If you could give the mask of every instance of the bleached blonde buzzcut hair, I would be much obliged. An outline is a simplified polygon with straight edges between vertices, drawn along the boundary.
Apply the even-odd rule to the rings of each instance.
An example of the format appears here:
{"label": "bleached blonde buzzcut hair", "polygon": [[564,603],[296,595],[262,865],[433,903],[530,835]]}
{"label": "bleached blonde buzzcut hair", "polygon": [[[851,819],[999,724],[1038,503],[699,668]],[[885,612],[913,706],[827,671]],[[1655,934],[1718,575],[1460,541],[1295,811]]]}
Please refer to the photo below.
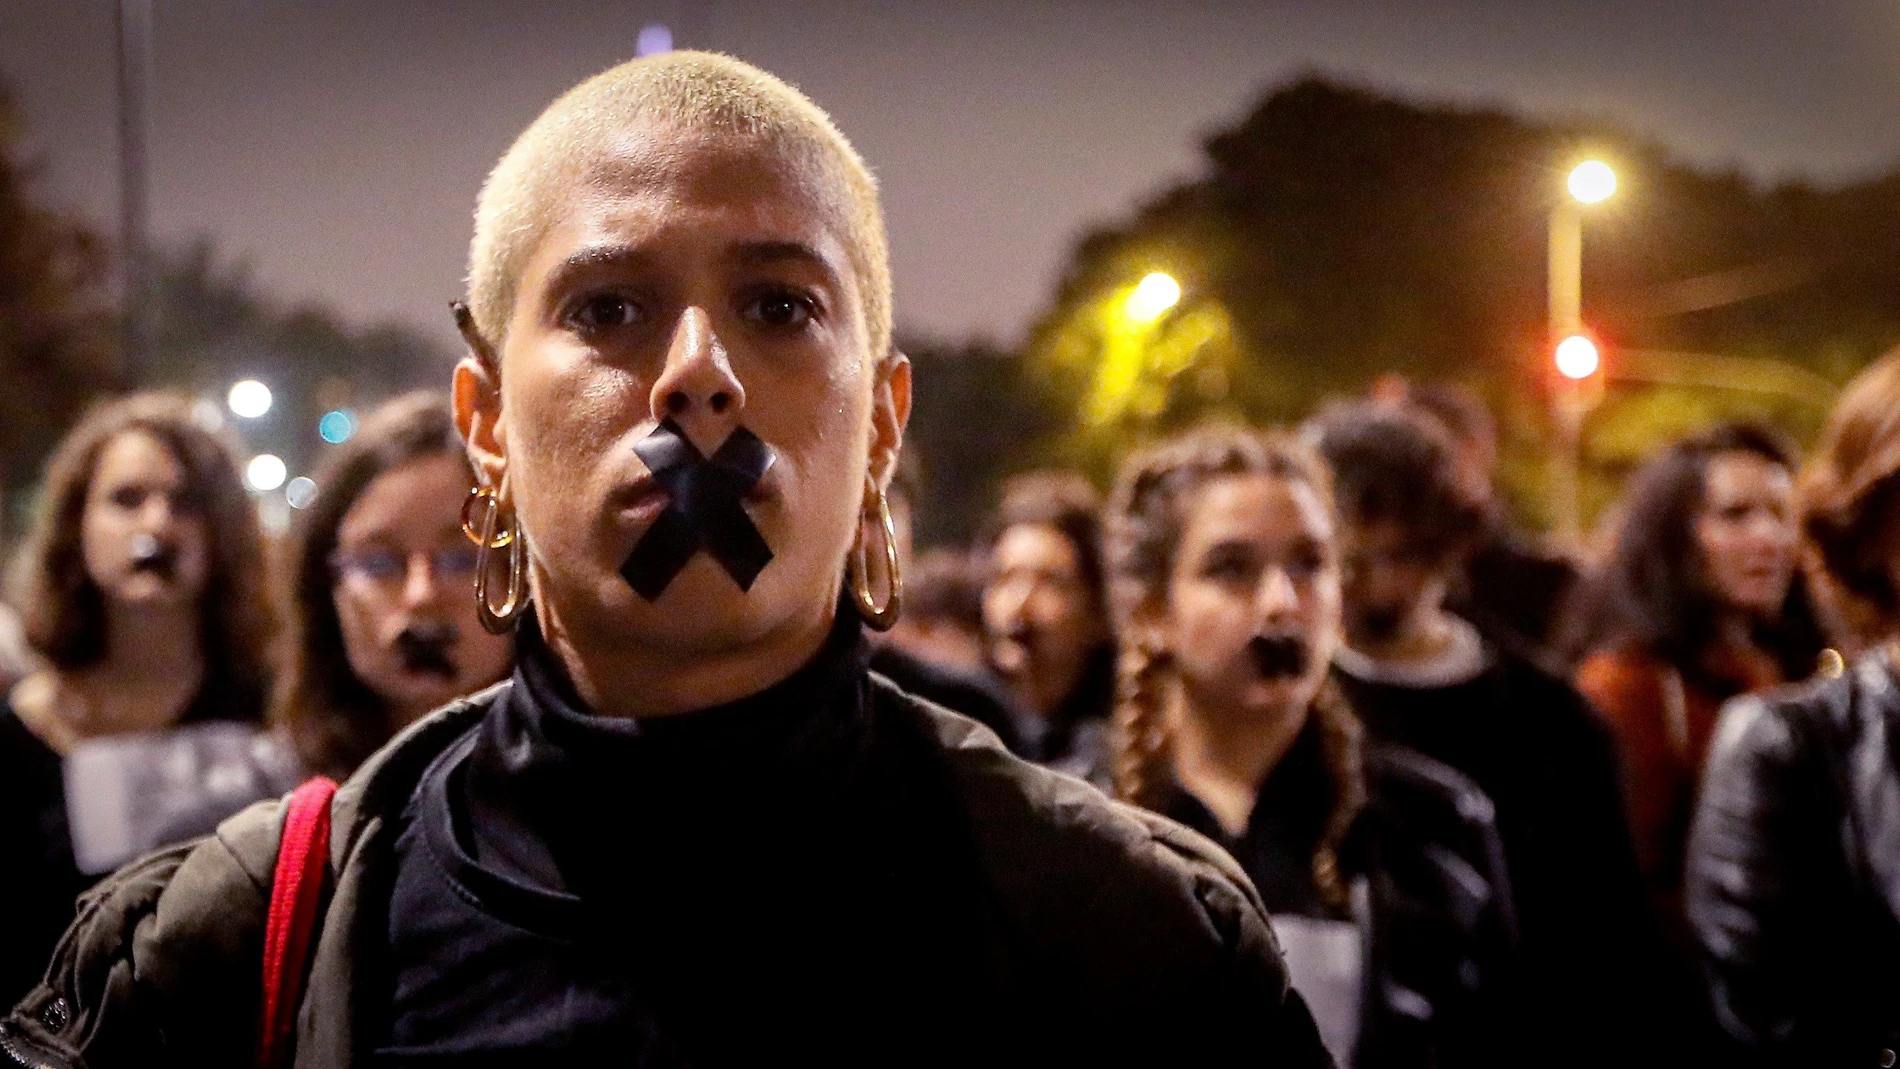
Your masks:
{"label": "bleached blonde buzzcut hair", "polygon": [[882,358],[891,343],[892,292],[887,241],[875,179],[866,164],[824,111],[788,83],[737,59],[713,53],[678,51],[626,62],[584,81],[558,98],[520,135],[490,173],[478,198],[469,262],[467,303],[475,325],[492,351],[499,354],[526,265],[553,222],[555,202],[623,151],[628,130],[649,124],[755,142],[793,166],[808,189],[815,190],[845,244],[860,292],[861,308],[873,358]]}

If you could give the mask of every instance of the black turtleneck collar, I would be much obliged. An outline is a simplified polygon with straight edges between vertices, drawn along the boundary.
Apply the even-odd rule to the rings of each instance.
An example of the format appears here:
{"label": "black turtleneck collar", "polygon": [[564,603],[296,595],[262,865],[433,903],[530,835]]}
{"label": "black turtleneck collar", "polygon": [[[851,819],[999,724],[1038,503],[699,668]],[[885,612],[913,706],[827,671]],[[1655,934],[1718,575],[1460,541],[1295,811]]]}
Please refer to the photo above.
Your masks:
{"label": "black turtleneck collar", "polygon": [[867,651],[859,619],[849,607],[841,607],[837,622],[813,658],[787,678],[750,697],[699,711],[640,719],[599,717],[588,709],[530,613],[520,624],[513,686],[490,709],[468,746],[456,748],[423,790],[433,844],[467,887],[506,913],[510,902],[543,912],[626,878],[627,858],[646,855],[654,842],[684,846],[723,841],[722,831],[801,813],[837,794],[849,781],[867,738]]}

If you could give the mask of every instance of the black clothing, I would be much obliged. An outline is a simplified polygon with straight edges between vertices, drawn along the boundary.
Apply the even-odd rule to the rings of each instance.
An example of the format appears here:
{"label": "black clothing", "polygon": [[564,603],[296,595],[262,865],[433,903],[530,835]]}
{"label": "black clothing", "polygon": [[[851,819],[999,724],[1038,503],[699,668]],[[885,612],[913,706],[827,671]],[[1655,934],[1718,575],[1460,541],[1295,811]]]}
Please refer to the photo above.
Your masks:
{"label": "black clothing", "polygon": [[1866,654],[1841,676],[1733,700],[1725,709],[1707,760],[1699,806],[1690,835],[1685,877],[1685,909],[1705,955],[1716,1013],[1725,1030],[1769,1064],[1794,1066],[1889,1065],[1900,1050],[1900,918],[1900,684],[1889,652]]}
{"label": "black clothing", "polygon": [[1483,540],[1467,560],[1462,582],[1452,591],[1446,607],[1474,624],[1489,641],[1521,657],[1549,668],[1568,605],[1580,585],[1581,573],[1570,560],[1529,545],[1524,537],[1499,521],[1488,524]]}
{"label": "black clothing", "polygon": [[1466,681],[1430,688],[1362,680],[1340,670],[1334,674],[1373,736],[1423,753],[1468,775],[1492,800],[1515,900],[1520,939],[1521,1018],[1531,1033],[1566,1037],[1538,1055],[1542,1064],[1629,1064],[1634,1057],[1665,1056],[1657,1030],[1671,1026],[1665,1020],[1661,937],[1647,902],[1625,819],[1616,756],[1607,727],[1572,686],[1508,651],[1489,649],[1484,668]]}
{"label": "black clothing", "polygon": [[1509,885],[1488,799],[1471,781],[1445,765],[1400,747],[1374,744],[1364,758],[1368,799],[1340,851],[1340,875],[1347,881],[1364,880],[1369,917],[1358,918],[1323,897],[1313,876],[1312,859],[1333,804],[1334,788],[1322,755],[1318,728],[1311,722],[1261,785],[1246,830],[1239,838],[1230,837],[1201,802],[1177,786],[1169,791],[1160,811],[1222,844],[1237,858],[1259,890],[1270,914],[1357,922],[1366,926],[1357,1068],[1522,1064],[1503,1010],[1516,940]]}
{"label": "black clothing", "polygon": [[996,732],[1011,752],[1027,757],[1016,729],[1022,714],[999,682],[986,672],[963,671],[916,656],[892,643],[883,643],[874,648],[869,658],[869,669],[889,679],[904,691],[971,718]]}
{"label": "black clothing", "polygon": [[[1218,1050],[1230,1043],[1274,1064],[1324,1064],[1304,1008],[1277,1010],[1271,992],[1217,978],[1226,966],[1154,1002],[1146,972],[1096,973],[1082,961],[1106,949],[1066,944],[1149,939],[1141,890],[1103,890],[1099,865],[1039,857],[1036,897],[1075,905],[1075,894],[1135,896],[1114,908],[1133,929],[1081,928],[1048,945],[1022,924],[1047,929],[1055,917],[1011,903],[1021,892],[979,840],[999,832],[1015,843],[1015,828],[981,826],[1003,816],[1004,795],[963,805],[956,770],[920,722],[878,702],[855,618],[845,618],[812,663],[768,691],[717,709],[631,722],[590,716],[530,621],[521,631],[514,680],[422,776],[397,832],[386,926],[390,1018],[376,1065],[513,1065],[1014,1064],[1126,1059],[1137,1049]],[[1140,1007],[1134,1028],[1112,1007]]]}
{"label": "black clothing", "polygon": [[21,722],[9,705],[0,711],[0,855],[8,859],[8,874],[0,880],[0,914],[6,937],[0,939],[0,1000],[14,1000],[39,981],[59,937],[74,917],[74,901],[90,882],[77,870],[68,823],[61,759]]}
{"label": "black clothing", "polygon": [[[0,856],[8,859],[7,871],[0,881],[0,911],[5,937],[0,939],[0,1001],[12,1002],[41,978],[59,936],[74,919],[76,897],[97,879],[81,873],[75,861],[67,808],[62,758],[30,731],[5,699],[0,697]],[[179,722],[192,723],[217,719],[260,720],[263,699],[260,688],[214,682],[194,700]],[[190,829],[199,835],[209,826]]]}
{"label": "black clothing", "polygon": [[1017,718],[1015,734],[1024,758],[1092,782],[1106,791],[1113,780],[1108,727],[1116,692],[1116,650],[1110,644],[1090,652],[1073,691],[1058,709],[1047,718],[1025,713]]}

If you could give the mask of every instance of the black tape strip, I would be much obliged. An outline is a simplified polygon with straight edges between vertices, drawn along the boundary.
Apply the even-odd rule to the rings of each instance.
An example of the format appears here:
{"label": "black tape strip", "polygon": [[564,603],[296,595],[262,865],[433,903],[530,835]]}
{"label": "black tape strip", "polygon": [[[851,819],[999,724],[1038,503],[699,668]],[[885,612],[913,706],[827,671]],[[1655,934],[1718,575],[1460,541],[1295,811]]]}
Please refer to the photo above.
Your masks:
{"label": "black tape strip", "polygon": [[672,420],[666,420],[633,448],[655,478],[670,494],[670,503],[636,545],[619,574],[643,599],[655,601],[700,548],[709,553],[745,592],[774,556],[743,507],[743,499],[775,460],[769,446],[744,427],[734,430],[711,458],[704,457]]}

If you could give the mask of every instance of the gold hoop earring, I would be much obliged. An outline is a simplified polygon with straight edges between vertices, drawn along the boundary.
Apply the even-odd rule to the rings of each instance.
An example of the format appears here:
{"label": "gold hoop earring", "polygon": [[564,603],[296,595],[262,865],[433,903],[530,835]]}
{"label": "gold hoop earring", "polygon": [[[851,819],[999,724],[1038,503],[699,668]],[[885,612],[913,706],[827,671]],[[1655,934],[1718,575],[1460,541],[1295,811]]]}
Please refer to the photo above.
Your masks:
{"label": "gold hoop earring", "polygon": [[[528,601],[525,590],[525,543],[516,520],[512,516],[503,524],[499,494],[490,488],[478,486],[472,490],[463,507],[462,530],[476,545],[474,592],[478,618],[484,629],[492,634],[503,635],[513,630]],[[509,549],[507,587],[504,602],[499,608],[494,607],[488,594],[490,551],[504,547]]]}
{"label": "gold hoop earring", "polygon": [[867,487],[875,493],[877,515],[884,539],[885,558],[889,578],[887,595],[881,608],[870,590],[868,555],[861,522],[858,537],[854,544],[849,578],[856,608],[868,626],[880,632],[889,631],[896,623],[900,614],[903,588],[894,525],[886,493],[867,478]]}

